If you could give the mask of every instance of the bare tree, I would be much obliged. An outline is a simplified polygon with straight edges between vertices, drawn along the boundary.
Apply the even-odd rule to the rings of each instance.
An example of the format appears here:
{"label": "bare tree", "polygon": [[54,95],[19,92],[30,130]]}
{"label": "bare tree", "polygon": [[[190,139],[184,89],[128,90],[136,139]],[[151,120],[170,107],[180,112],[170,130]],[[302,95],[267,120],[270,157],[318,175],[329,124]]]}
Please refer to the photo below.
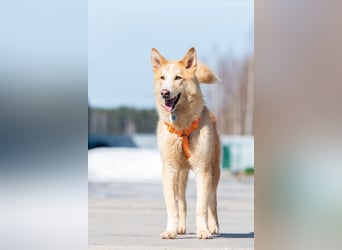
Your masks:
{"label": "bare tree", "polygon": [[218,58],[216,71],[221,80],[220,84],[214,85],[207,89],[207,95],[209,99],[208,104],[217,117],[218,128],[221,134],[234,134],[238,135],[253,134],[253,118],[254,96],[253,92],[254,88],[253,75],[253,55],[242,59],[237,59],[230,56]]}

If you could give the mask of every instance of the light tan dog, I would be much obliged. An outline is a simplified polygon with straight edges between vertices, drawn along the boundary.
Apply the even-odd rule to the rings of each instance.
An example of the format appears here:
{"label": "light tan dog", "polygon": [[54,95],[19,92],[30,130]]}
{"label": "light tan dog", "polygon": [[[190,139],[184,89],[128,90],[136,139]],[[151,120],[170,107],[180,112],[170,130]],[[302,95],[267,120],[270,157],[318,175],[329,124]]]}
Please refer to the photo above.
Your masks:
{"label": "light tan dog", "polygon": [[151,56],[154,75],[154,91],[159,118],[157,132],[158,140],[163,166],[163,189],[167,212],[167,226],[165,231],[161,234],[161,238],[166,239],[176,238],[177,234],[186,234],[186,207],[185,192],[189,169],[193,170],[196,175],[197,200],[196,213],[197,237],[201,239],[208,239],[213,234],[218,234],[219,228],[217,213],[217,203],[216,194],[220,173],[219,163],[220,159],[220,143],[214,115],[209,111],[205,105],[200,88],[199,83],[212,83],[218,80],[206,65],[197,65],[197,58],[195,49],[191,48],[181,61],[167,60],[153,47]]}

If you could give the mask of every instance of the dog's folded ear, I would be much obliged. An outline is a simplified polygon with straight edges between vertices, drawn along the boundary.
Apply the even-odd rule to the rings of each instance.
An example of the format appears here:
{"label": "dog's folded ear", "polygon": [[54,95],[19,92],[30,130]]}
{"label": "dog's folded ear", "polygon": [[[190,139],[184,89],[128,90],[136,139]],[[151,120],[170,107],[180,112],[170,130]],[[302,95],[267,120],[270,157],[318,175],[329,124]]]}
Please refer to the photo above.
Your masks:
{"label": "dog's folded ear", "polygon": [[211,83],[215,83],[221,81],[221,79],[217,76],[205,65],[201,63],[199,63],[197,67],[196,73],[195,74],[197,79],[199,83],[206,83],[210,84]]}
{"label": "dog's folded ear", "polygon": [[159,69],[162,65],[163,64],[167,62],[167,60],[161,55],[157,49],[153,48],[152,47],[151,59],[152,63],[152,67],[154,72]]}
{"label": "dog's folded ear", "polygon": [[196,51],[193,47],[189,49],[186,54],[181,61],[181,62],[185,67],[187,69],[193,72],[196,70],[197,66],[197,58]]}

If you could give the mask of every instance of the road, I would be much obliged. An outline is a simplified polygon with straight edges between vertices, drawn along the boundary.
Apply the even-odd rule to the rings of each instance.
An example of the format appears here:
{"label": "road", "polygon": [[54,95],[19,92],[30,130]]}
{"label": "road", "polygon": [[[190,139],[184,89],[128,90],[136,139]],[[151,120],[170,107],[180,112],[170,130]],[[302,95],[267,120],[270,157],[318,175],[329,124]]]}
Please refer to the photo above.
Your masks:
{"label": "road", "polygon": [[195,204],[196,200],[195,183],[192,179],[189,183],[187,189],[188,212],[187,223],[187,235],[179,235],[173,240],[162,240],[159,236],[166,226],[166,212],[163,199],[161,182],[147,183],[89,183],[89,250],[117,250],[121,249],[136,250],[144,250],[151,249],[155,250],[178,249],[220,249],[231,250],[254,249],[254,179],[250,177],[234,177],[224,173],[220,181],[218,192],[218,208],[220,227],[220,234],[208,240],[197,240],[195,233]]}

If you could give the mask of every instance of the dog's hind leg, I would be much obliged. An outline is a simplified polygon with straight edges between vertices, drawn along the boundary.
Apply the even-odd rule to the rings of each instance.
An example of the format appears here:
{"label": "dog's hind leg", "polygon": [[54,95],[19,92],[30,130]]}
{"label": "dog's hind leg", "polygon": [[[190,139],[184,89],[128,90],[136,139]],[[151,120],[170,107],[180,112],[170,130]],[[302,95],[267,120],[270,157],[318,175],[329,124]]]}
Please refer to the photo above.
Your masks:
{"label": "dog's hind leg", "polygon": [[186,232],[186,220],[187,206],[185,194],[186,194],[186,188],[188,177],[189,169],[185,168],[179,170],[178,183],[178,204],[179,214],[178,231],[177,229],[178,234],[185,234]]}
{"label": "dog's hind leg", "polygon": [[220,169],[219,167],[215,169],[213,169],[212,178],[212,186],[211,191],[209,195],[208,208],[208,227],[211,234],[218,234],[219,232],[219,227],[217,211],[217,188],[219,180],[220,174]]}
{"label": "dog's hind leg", "polygon": [[211,234],[218,234],[219,232],[219,225],[217,211],[217,189],[220,177],[220,164],[221,144],[217,133],[216,126],[216,120],[213,114],[211,112],[210,117],[212,122],[215,129],[215,145],[211,160],[212,180],[212,184],[211,191],[209,195],[208,208],[208,227]]}
{"label": "dog's hind leg", "polygon": [[208,211],[209,193],[211,192],[212,182],[211,173],[210,169],[204,169],[204,165],[196,170],[196,185],[197,191],[196,214],[197,236],[197,238],[202,239],[208,239],[212,237],[208,229]]}

